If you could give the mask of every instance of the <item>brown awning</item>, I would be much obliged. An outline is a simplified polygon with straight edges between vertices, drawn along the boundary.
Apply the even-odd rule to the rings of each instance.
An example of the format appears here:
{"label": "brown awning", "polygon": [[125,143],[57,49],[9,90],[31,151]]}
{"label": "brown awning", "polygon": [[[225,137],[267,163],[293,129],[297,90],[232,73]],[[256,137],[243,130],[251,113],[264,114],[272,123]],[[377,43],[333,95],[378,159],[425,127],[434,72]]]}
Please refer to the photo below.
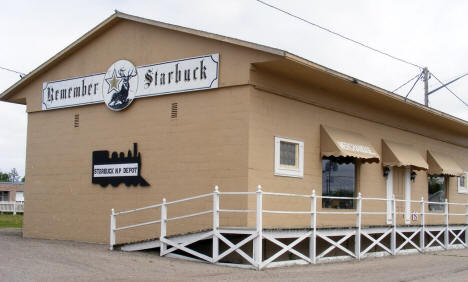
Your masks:
{"label": "brown awning", "polygon": [[360,134],[358,133],[345,130],[328,127],[321,125],[321,155],[327,157],[333,156],[336,157],[352,157],[362,159],[368,162],[379,162],[380,158],[376,151],[368,140]]}
{"label": "brown awning", "polygon": [[382,140],[382,162],[384,166],[395,166],[399,167],[404,166],[411,166],[417,170],[428,170],[428,165],[422,156],[414,149],[412,145],[407,144],[403,144],[391,141],[386,140]]}
{"label": "brown awning", "polygon": [[453,176],[460,176],[464,174],[463,170],[452,158],[446,155],[432,151],[428,151],[427,157],[429,166],[429,174],[441,174]]}

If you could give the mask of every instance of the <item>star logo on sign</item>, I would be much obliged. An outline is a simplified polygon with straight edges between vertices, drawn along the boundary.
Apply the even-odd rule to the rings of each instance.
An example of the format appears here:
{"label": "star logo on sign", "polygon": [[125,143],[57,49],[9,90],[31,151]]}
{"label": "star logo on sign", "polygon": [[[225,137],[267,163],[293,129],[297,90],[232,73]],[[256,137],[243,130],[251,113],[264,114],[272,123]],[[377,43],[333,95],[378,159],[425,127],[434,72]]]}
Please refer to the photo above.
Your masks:
{"label": "star logo on sign", "polygon": [[114,90],[119,91],[118,87],[121,81],[117,75],[115,69],[114,69],[111,77],[105,79],[109,87],[107,94],[108,94]]}

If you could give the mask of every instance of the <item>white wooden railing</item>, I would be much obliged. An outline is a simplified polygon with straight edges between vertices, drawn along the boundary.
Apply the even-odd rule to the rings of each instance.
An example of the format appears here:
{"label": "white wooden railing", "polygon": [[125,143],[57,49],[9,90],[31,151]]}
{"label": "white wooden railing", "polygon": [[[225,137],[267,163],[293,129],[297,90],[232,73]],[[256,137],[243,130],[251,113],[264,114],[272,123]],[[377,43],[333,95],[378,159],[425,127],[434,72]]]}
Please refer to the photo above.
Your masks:
{"label": "white wooden railing", "polygon": [[[160,255],[166,255],[178,249],[208,262],[217,263],[224,257],[232,252],[237,252],[257,269],[265,267],[286,252],[291,252],[307,263],[316,263],[318,259],[322,259],[334,248],[339,249],[357,259],[369,252],[372,247],[380,246],[390,254],[395,255],[403,249],[406,245],[415,247],[418,251],[423,252],[431,247],[435,246],[447,249],[455,244],[468,248],[468,203],[452,203],[447,201],[443,202],[432,202],[421,200],[410,200],[396,199],[394,195],[391,199],[364,197],[359,192],[357,197],[337,197],[316,195],[315,190],[310,195],[302,194],[264,192],[259,184],[257,192],[221,192],[217,185],[212,193],[182,199],[168,202],[163,198],[162,203],[125,211],[116,212],[113,208],[110,217],[110,250],[116,245],[116,232],[152,224],[160,224]],[[212,231],[201,235],[199,240],[213,238],[211,257],[185,247],[195,241],[184,243],[177,243],[172,241],[167,236],[167,224],[172,221],[198,216],[212,214]],[[286,245],[277,240],[275,236],[268,234],[263,224],[263,214],[310,215],[310,226],[292,244]],[[219,220],[221,213],[256,213],[256,227],[247,238],[236,244],[229,241],[223,234],[228,232],[223,230]],[[355,216],[355,228],[338,241],[334,241],[319,229],[318,219],[319,215],[350,216]],[[293,210],[267,210],[263,208],[265,195],[277,197],[300,198],[310,200],[309,208],[301,211]],[[169,206],[179,203],[212,198],[213,209],[174,217],[166,217]],[[220,199],[221,195],[256,196],[256,208],[251,210],[239,209],[220,209]],[[117,216],[133,213],[154,208],[161,208],[160,217],[155,220],[117,227]],[[408,216],[407,211],[403,212],[397,211],[397,203],[414,204],[419,207],[419,211],[412,211],[411,216],[420,216],[420,221],[408,237],[408,224],[397,225],[398,215]],[[362,226],[362,215],[382,215],[382,235],[377,239],[370,235],[369,226]],[[317,199],[355,200],[355,209],[318,209]],[[283,248],[279,252],[265,260],[262,257],[262,242],[263,238]],[[309,239],[309,256],[304,255],[293,248],[304,239]],[[330,243],[331,247],[318,255],[316,248],[316,241],[318,237]],[[382,211],[370,211],[363,209],[363,204],[370,201],[383,202],[378,206]],[[437,228],[426,224],[426,217],[443,217],[443,225],[438,224]],[[426,212],[424,207],[429,204],[445,206],[443,212]],[[251,257],[239,248],[253,240],[253,253]],[[344,241],[354,235],[354,250],[348,250],[341,245]],[[219,239],[227,244],[230,249],[219,254]],[[363,250],[361,246],[361,238],[366,238],[373,243]],[[382,239],[390,234],[390,247],[383,246]],[[451,218],[464,217],[463,224],[459,220],[451,222],[457,227],[450,227]],[[464,212],[450,212],[454,206],[461,206]],[[419,244],[412,242],[419,233]],[[387,210],[386,203],[391,203],[390,215]],[[397,235],[404,239],[403,243],[397,241]],[[430,238],[431,242],[425,242],[426,233]],[[286,224],[281,228],[288,229],[292,227]],[[390,217],[391,223],[386,219]]]}
{"label": "white wooden railing", "polygon": [[15,216],[16,214],[17,213],[24,213],[24,202],[6,201],[0,201],[0,212],[2,212],[13,213]]}

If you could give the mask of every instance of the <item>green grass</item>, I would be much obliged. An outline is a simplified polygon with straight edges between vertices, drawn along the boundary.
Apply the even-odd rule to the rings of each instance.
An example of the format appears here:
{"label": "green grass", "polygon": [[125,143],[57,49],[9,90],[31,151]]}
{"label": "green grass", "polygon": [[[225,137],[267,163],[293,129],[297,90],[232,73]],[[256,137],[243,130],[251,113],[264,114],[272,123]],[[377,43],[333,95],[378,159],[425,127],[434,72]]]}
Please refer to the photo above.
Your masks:
{"label": "green grass", "polygon": [[0,228],[22,228],[23,219],[23,215],[17,214],[18,215],[6,214],[0,214]]}

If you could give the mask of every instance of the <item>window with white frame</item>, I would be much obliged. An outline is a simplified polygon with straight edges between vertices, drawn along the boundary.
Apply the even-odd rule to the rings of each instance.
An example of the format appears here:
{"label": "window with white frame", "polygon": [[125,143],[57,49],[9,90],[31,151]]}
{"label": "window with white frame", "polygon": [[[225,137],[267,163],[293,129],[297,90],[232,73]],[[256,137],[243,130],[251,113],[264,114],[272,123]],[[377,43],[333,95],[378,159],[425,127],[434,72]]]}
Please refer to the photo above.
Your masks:
{"label": "window with white frame", "polygon": [[465,172],[463,175],[458,177],[458,193],[461,193],[468,194],[468,183],[467,185],[468,177],[468,172]]}
{"label": "window with white frame", "polygon": [[301,141],[285,138],[279,137],[275,137],[275,167],[274,174],[280,176],[299,177],[303,177],[304,155],[304,143]]}
{"label": "window with white frame", "polygon": [[16,202],[24,202],[24,192],[20,191],[17,191],[15,197]]}

